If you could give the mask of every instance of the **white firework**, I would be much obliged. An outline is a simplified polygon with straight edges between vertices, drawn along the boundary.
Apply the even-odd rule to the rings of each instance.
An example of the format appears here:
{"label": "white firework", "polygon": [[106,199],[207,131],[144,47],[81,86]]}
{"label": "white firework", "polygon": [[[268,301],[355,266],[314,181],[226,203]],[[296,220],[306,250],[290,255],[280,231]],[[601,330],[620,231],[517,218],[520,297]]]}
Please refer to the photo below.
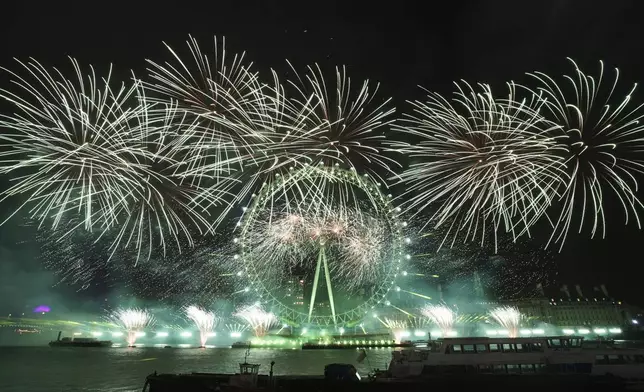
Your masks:
{"label": "white firework", "polygon": [[574,69],[573,75],[563,75],[559,84],[556,79],[541,72],[528,73],[536,82],[536,88],[525,87],[543,107],[542,114],[559,128],[548,132],[562,147],[566,167],[564,179],[556,190],[559,197],[559,210],[552,218],[553,230],[549,242],[564,244],[568,233],[578,220],[577,229],[579,233],[589,224],[593,238],[599,230],[603,238],[606,234],[606,202],[612,198],[618,200],[627,225],[631,219],[641,228],[639,215],[644,206],[638,196],[638,177],[644,174],[644,140],[641,135],[644,130],[644,105],[632,102],[637,83],[623,93],[618,88],[619,70],[615,69],[614,78],[604,78],[604,63],[600,62],[599,76],[595,77],[583,72],[573,60],[569,59]]}
{"label": "white firework", "polygon": [[217,319],[214,313],[205,310],[196,306],[188,306],[185,310],[187,317],[193,321],[198,329],[200,334],[200,343],[201,347],[205,347],[208,338],[214,330],[217,324]]}
{"label": "white firework", "polygon": [[521,322],[522,316],[518,308],[511,306],[502,306],[494,309],[490,311],[490,316],[503,328],[507,330],[510,337],[514,338],[518,337],[520,324]]}
{"label": "white firework", "polygon": [[407,328],[407,324],[405,320],[391,319],[385,317],[384,320],[380,320],[383,325],[391,332],[394,337],[396,343],[400,343],[403,336]]}
{"label": "white firework", "polygon": [[485,241],[486,228],[492,228],[495,242],[497,231],[508,232],[515,238],[527,233],[532,225],[542,216],[555,195],[555,189],[562,180],[563,161],[558,154],[560,147],[547,131],[557,127],[542,117],[532,101],[517,101],[514,84],[509,84],[509,96],[503,100],[495,98],[490,87],[482,84],[476,89],[466,83],[462,85],[456,84],[458,91],[452,101],[429,91],[426,102],[413,102],[414,113],[407,116],[393,127],[411,142],[391,142],[392,149],[412,158],[412,164],[399,175],[407,187],[402,206],[417,216],[429,208],[432,212],[426,224],[449,227],[445,240],[451,239],[451,246],[459,235],[468,240]]}
{"label": "white firework", "polygon": [[155,323],[155,317],[149,312],[147,310],[135,308],[130,308],[128,309],[119,309],[114,312],[111,317],[118,324],[126,331],[127,337],[127,342],[129,346],[133,346],[139,334],[143,333],[143,330],[151,326]]}
{"label": "white firework", "polygon": [[253,331],[256,337],[264,337],[270,330],[270,329],[277,325],[278,319],[273,313],[265,311],[260,305],[254,304],[241,309],[235,315],[245,321]]}
{"label": "white firework", "polygon": [[443,337],[448,336],[453,330],[454,325],[456,320],[457,312],[451,308],[445,305],[435,305],[431,304],[424,307],[421,311],[421,313],[437,326],[441,331]]}

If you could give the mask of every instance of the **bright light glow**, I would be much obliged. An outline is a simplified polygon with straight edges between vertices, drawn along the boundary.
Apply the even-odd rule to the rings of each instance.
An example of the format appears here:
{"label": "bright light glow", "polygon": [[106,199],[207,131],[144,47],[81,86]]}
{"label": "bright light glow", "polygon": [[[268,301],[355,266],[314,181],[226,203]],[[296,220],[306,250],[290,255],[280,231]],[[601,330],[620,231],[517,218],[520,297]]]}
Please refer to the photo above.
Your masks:
{"label": "bright light glow", "polygon": [[582,329],[578,329],[578,333],[581,334],[589,334],[591,330],[583,328]]}
{"label": "bright light glow", "polygon": [[168,337],[169,335],[169,333],[167,332],[157,332],[156,335],[156,337]]}
{"label": "bright light glow", "polygon": [[180,336],[186,338],[191,337],[192,335],[192,333],[188,331],[184,331],[180,333]]}
{"label": "bright light glow", "polygon": [[639,324],[638,320],[634,319],[632,320],[632,324],[636,324],[635,325]]}
{"label": "bright light glow", "polygon": [[140,331],[139,331],[135,333],[135,337],[144,337],[146,336],[146,332]]}
{"label": "bright light glow", "polygon": [[103,335],[103,333],[101,332],[92,332],[92,335],[95,337],[99,337]]}
{"label": "bright light glow", "polygon": [[242,334],[241,332],[231,332],[230,335],[230,337],[235,338],[239,338],[243,335]]}
{"label": "bright light glow", "polygon": [[420,337],[426,336],[426,332],[422,331],[415,331],[413,336]]}
{"label": "bright light glow", "polygon": [[531,335],[532,333],[532,331],[528,329],[521,329],[520,332],[521,335]]}
{"label": "bright light glow", "polygon": [[563,329],[562,332],[566,335],[572,335],[576,332],[572,329]]}
{"label": "bright light glow", "polygon": [[517,337],[519,333],[519,326],[522,318],[521,314],[517,308],[512,306],[502,306],[494,309],[490,311],[490,316],[502,327],[506,329],[509,336],[513,338]]}
{"label": "bright light glow", "polygon": [[210,337],[216,337],[216,332],[210,332],[205,336]]}
{"label": "bright light glow", "polygon": [[490,336],[494,336],[498,335],[497,331],[493,330],[488,330],[487,332],[486,330],[486,335]]}
{"label": "bright light glow", "polygon": [[592,331],[596,334],[605,334],[607,330],[604,328],[596,328]]}
{"label": "bright light glow", "polygon": [[534,334],[541,335],[545,334],[545,331],[542,329],[533,329],[532,332]]}
{"label": "bright light glow", "polygon": [[83,333],[80,332],[76,332],[72,334],[75,336],[79,336]]}
{"label": "bright light glow", "polygon": [[622,330],[619,328],[610,328],[609,331],[611,333],[618,334],[622,333]]}
{"label": "bright light glow", "polygon": [[185,310],[187,317],[193,321],[199,332],[200,342],[200,346],[203,347],[205,346],[208,338],[212,334],[218,322],[218,319],[213,312],[208,311],[197,306],[187,306]]}
{"label": "bright light glow", "polygon": [[123,335],[123,333],[121,332],[112,332],[111,336],[114,337],[122,337]]}
{"label": "bright light glow", "polygon": [[457,331],[455,331],[451,330],[453,331],[448,331],[447,333],[447,337],[456,337],[458,335]]}

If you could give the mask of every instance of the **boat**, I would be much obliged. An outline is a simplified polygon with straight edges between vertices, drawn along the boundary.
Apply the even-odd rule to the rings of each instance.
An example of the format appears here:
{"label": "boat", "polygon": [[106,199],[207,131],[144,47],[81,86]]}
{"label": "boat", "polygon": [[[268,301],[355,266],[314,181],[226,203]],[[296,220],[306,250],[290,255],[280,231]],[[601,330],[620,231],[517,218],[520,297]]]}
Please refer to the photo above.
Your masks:
{"label": "boat", "polygon": [[112,347],[112,341],[101,341],[94,338],[76,338],[64,337],[61,339],[62,332],[59,332],[58,335],[57,340],[49,342],[49,346],[54,347]]}
{"label": "boat", "polygon": [[238,342],[234,342],[231,346],[231,348],[239,348],[246,349],[250,348],[251,344],[252,343],[248,341],[244,342],[240,341]]}
{"label": "boat", "polygon": [[625,379],[644,380],[644,349],[621,349],[609,346],[595,347],[588,349],[583,349],[583,337],[571,336],[553,336],[555,337],[497,338],[446,338],[430,342],[427,348],[404,349],[393,352],[389,368],[384,377],[398,379],[427,377],[432,376],[468,374],[559,375],[613,376]]}
{"label": "boat", "polygon": [[302,344],[301,349],[305,350],[322,349],[351,349],[371,347],[374,348],[400,348],[415,347],[415,344],[409,341],[408,341],[398,343],[392,342],[375,343],[363,344],[352,345],[335,342],[326,344],[322,343],[312,343],[310,342]]}

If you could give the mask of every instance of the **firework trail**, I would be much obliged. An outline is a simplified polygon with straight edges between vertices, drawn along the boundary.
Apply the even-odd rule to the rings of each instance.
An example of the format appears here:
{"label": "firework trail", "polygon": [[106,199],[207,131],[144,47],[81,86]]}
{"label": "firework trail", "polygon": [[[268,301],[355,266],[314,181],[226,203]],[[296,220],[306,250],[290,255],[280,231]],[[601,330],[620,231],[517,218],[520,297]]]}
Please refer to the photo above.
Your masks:
{"label": "firework trail", "polygon": [[395,339],[395,343],[400,343],[403,334],[406,330],[407,324],[404,320],[390,319],[385,317],[384,320],[380,320],[385,327],[390,330]]}
{"label": "firework trail", "polygon": [[502,306],[494,309],[490,311],[490,316],[502,327],[508,331],[510,337],[514,338],[518,337],[520,324],[522,316],[518,309],[516,307],[508,306]]}
{"label": "firework trail", "polygon": [[557,153],[558,143],[547,134],[554,125],[545,121],[538,112],[539,106],[516,100],[515,85],[509,84],[509,93],[507,99],[496,99],[488,85],[479,84],[478,89],[466,84],[457,85],[458,90],[452,101],[429,91],[426,102],[413,101],[414,114],[406,116],[395,128],[414,142],[390,142],[392,148],[412,158],[412,163],[399,177],[407,186],[403,207],[414,212],[415,217],[431,205],[433,211],[426,223],[439,227],[444,225],[450,227],[444,239],[452,246],[459,236],[466,240],[485,241],[486,228],[492,227],[495,242],[497,231],[509,232],[516,238],[527,232],[537,219],[542,216],[553,197],[554,189],[561,180],[563,161]]}
{"label": "firework trail", "polygon": [[410,316],[407,321],[407,323],[411,329],[418,331],[425,331],[428,329],[428,325],[429,323],[427,318],[426,317],[422,317]]}
{"label": "firework trail", "polygon": [[218,321],[213,312],[209,312],[203,309],[196,306],[190,306],[185,309],[186,316],[193,321],[198,329],[200,333],[200,346],[205,347],[206,342],[209,336],[214,330]]}
{"label": "firework trail", "polygon": [[391,98],[383,99],[380,104],[375,104],[379,86],[371,87],[368,81],[363,81],[359,89],[353,89],[351,79],[347,74],[345,67],[336,67],[335,72],[335,83],[328,83],[325,79],[325,75],[318,65],[308,67],[306,74],[298,74],[297,70],[289,63],[295,77],[287,83],[295,93],[288,96],[284,109],[284,120],[289,131],[289,136],[286,141],[292,157],[310,159],[315,156],[313,164],[323,161],[345,165],[366,170],[376,177],[379,169],[392,174],[392,166],[399,167],[398,163],[383,155],[385,138],[384,131],[393,121],[394,108],[390,106]]}
{"label": "firework trail", "polygon": [[[194,121],[197,125],[190,138],[192,170],[193,176],[214,178],[217,189],[237,194],[237,201],[243,202],[269,178],[283,174],[291,167],[300,168],[306,164],[337,163],[353,167],[358,166],[377,173],[377,168],[387,169],[396,163],[382,156],[383,129],[392,121],[393,109],[388,107],[390,99],[379,105],[373,105],[377,89],[371,89],[368,82],[364,82],[360,89],[354,89],[344,69],[335,69],[336,84],[327,83],[319,67],[310,67],[305,75],[295,75],[294,79],[283,84],[274,71],[272,84],[262,83],[243,54],[231,54],[226,50],[224,41],[215,40],[214,53],[206,55],[192,36],[188,42],[189,56],[185,59],[168,46],[173,61],[163,65],[149,60],[151,83],[145,83],[146,88],[157,102],[165,103],[169,100],[178,106],[178,111]],[[214,225],[220,224],[235,203],[231,203],[215,220]],[[237,183],[232,192],[229,180]],[[223,187],[217,182],[225,179]]]}
{"label": "firework trail", "polygon": [[375,193],[376,185],[370,179],[359,176],[353,171],[347,171],[334,167],[308,166],[266,186],[268,192],[258,196],[259,201],[242,217],[245,224],[241,231],[242,244],[253,244],[244,248],[245,261],[251,262],[270,277],[280,278],[294,268],[306,267],[303,263],[310,261],[315,262],[321,247],[325,249],[331,272],[338,277],[339,284],[349,291],[369,283],[374,283],[388,271],[395,267],[385,261],[388,257],[400,251],[395,240],[400,231],[390,219],[392,208],[383,194]]}
{"label": "firework trail", "polygon": [[549,132],[565,149],[566,180],[556,189],[560,199],[560,210],[552,222],[554,228],[549,242],[564,244],[568,233],[574,227],[574,220],[579,220],[577,231],[581,232],[585,225],[590,224],[593,238],[600,229],[603,238],[606,234],[605,201],[611,196],[619,200],[625,215],[626,225],[633,218],[641,228],[639,213],[643,206],[636,194],[638,190],[637,176],[644,173],[644,159],[641,153],[644,148],[644,140],[641,136],[644,126],[641,121],[644,116],[644,104],[636,105],[631,102],[637,83],[621,98],[614,99],[618,93],[619,70],[615,68],[614,79],[604,77],[604,65],[601,61],[598,78],[583,73],[573,61],[569,59],[575,69],[573,75],[564,75],[560,84],[553,78],[541,72],[529,73],[537,82],[536,89],[525,88],[545,104],[541,111],[546,118],[559,126],[558,130]]}
{"label": "firework trail", "polygon": [[433,305],[431,304],[424,307],[421,311],[421,313],[436,325],[441,331],[443,337],[446,337],[453,329],[457,314],[456,311],[445,305]]}
{"label": "firework trail", "polygon": [[301,267],[308,262],[314,262],[319,249],[323,245],[328,256],[330,270],[344,288],[351,290],[375,282],[387,266],[382,264],[390,251],[386,248],[389,238],[386,234],[384,222],[350,210],[328,211],[318,214],[295,215],[291,214],[274,214],[268,219],[257,219],[246,239],[255,244],[252,250],[248,250],[247,258],[261,264],[260,269],[266,271],[270,276],[279,277],[294,268]]}
{"label": "firework trail", "polygon": [[128,309],[117,309],[112,315],[112,319],[120,325],[127,333],[127,342],[129,346],[133,346],[137,338],[137,334],[141,332],[146,328],[153,325],[155,321],[154,316],[146,310],[134,308]]}
{"label": "firework trail", "polygon": [[137,250],[136,261],[146,251],[149,259],[153,248],[160,247],[165,255],[168,238],[178,245],[184,237],[189,247],[193,242],[193,233],[204,234],[211,230],[206,211],[226,200],[226,185],[213,190],[202,178],[191,175],[190,150],[186,151],[185,139],[195,132],[195,124],[175,121],[176,106],[160,105],[163,115],[152,118],[151,114],[158,107],[148,102],[138,82],[115,90],[110,87],[110,74],[100,82],[93,69],[86,83],[78,62],[71,60],[78,80],[68,80],[58,71],[50,73],[37,62],[21,63],[29,78],[10,72],[21,93],[0,90],[0,97],[12,103],[17,109],[16,114],[1,116],[0,123],[9,132],[0,137],[6,150],[2,155],[0,173],[13,175],[14,184],[3,192],[2,200],[23,195],[24,202],[12,215],[29,206],[29,218],[55,229],[63,222],[78,218],[76,227],[71,227],[65,235],[81,228],[96,233],[97,240],[109,238],[112,242],[110,257],[121,247],[133,247]]}
{"label": "firework trail", "polygon": [[276,325],[278,320],[275,315],[262,309],[260,305],[254,304],[241,309],[235,315],[245,321],[253,330],[255,336],[259,338],[265,336],[270,329]]}
{"label": "firework trail", "polygon": [[130,196],[130,188],[138,185],[136,176],[123,158],[121,153],[133,142],[129,132],[129,123],[137,114],[138,108],[129,109],[128,101],[136,95],[136,86],[122,86],[114,90],[110,87],[111,70],[104,79],[98,78],[93,68],[86,80],[78,63],[72,58],[71,62],[76,74],[77,79],[67,79],[56,68],[52,74],[42,65],[34,61],[27,63],[19,62],[25,72],[24,76],[5,69],[12,77],[17,92],[0,89],[0,98],[14,104],[17,113],[0,117],[0,125],[8,131],[0,137],[6,150],[2,154],[2,173],[12,173],[14,183],[3,192],[3,200],[12,196],[23,195],[27,198],[14,214],[30,204],[29,215],[42,221],[51,216],[55,222],[61,220],[66,213],[76,211],[83,219],[82,224],[88,231],[97,225],[113,226],[111,213],[117,205],[121,205]]}
{"label": "firework trail", "polygon": [[242,336],[243,332],[245,332],[249,327],[250,326],[246,324],[233,323],[229,324],[225,324],[225,328],[230,332],[231,337],[236,337],[238,338]]}

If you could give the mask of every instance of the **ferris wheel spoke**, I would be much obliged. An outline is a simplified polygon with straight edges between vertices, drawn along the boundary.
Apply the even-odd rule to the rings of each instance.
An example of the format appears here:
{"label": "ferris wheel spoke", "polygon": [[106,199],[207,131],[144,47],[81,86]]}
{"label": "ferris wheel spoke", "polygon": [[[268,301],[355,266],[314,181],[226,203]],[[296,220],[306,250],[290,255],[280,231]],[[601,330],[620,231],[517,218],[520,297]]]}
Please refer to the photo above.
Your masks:
{"label": "ferris wheel spoke", "polygon": [[324,257],[323,248],[322,247],[318,255],[317,263],[315,273],[311,298],[309,308],[308,321],[310,324],[313,311],[319,281],[319,277],[322,261]]}
{"label": "ferris wheel spoke", "polygon": [[320,250],[320,253],[322,257],[324,268],[326,282],[328,293],[329,300],[332,313],[333,321],[334,325],[337,324],[336,319],[335,305],[334,300],[332,287],[328,264],[323,245]]}

